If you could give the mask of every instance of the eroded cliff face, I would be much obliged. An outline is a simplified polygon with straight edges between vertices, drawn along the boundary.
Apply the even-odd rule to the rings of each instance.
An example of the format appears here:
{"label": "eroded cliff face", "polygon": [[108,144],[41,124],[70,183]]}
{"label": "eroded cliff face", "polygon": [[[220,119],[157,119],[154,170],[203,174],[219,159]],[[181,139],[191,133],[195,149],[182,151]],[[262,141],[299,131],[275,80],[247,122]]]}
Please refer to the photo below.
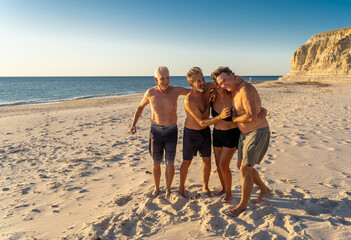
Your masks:
{"label": "eroded cliff face", "polygon": [[303,45],[295,52],[293,54],[291,60],[291,69],[287,76],[282,77],[281,80],[293,80],[297,79],[308,80],[332,80],[336,78],[347,79],[351,80],[351,27],[349,27],[315,35]]}

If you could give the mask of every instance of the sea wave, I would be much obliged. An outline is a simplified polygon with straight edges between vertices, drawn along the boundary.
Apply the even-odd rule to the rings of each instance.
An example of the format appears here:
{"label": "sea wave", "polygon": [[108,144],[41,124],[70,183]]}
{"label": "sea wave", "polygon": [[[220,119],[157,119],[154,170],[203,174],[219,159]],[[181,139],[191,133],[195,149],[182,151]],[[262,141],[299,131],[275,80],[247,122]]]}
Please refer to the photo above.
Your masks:
{"label": "sea wave", "polygon": [[90,99],[103,98],[120,97],[125,96],[139,94],[143,92],[123,92],[125,93],[111,94],[101,94],[97,95],[81,96],[70,98],[63,99],[47,100],[35,100],[27,101],[11,102],[7,102],[1,103],[0,101],[0,108],[3,107],[19,106],[28,105],[34,105],[51,104],[60,103],[68,101],[72,101]]}

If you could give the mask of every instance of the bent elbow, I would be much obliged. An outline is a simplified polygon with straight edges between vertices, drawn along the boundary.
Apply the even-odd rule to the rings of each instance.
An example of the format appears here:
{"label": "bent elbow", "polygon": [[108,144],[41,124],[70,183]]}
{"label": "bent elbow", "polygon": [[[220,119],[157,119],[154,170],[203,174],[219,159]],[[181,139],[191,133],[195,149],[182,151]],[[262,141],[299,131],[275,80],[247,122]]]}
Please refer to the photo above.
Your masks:
{"label": "bent elbow", "polygon": [[205,128],[207,126],[204,121],[199,121],[199,125],[203,128]]}

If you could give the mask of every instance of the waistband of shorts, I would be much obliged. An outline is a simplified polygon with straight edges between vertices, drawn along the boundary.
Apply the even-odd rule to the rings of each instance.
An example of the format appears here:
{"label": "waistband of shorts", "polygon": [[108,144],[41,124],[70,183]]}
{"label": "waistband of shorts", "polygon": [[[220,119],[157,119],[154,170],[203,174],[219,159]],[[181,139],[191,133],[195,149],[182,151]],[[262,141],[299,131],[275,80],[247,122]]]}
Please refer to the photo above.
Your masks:
{"label": "waistband of shorts", "polygon": [[234,131],[238,128],[233,128],[225,130],[220,130],[215,128],[212,130],[219,132],[225,132]]}
{"label": "waistband of shorts", "polygon": [[190,129],[186,127],[184,127],[184,130],[188,130],[187,131],[200,133],[203,132],[210,130],[210,127],[209,126],[204,129],[199,130],[191,129]]}
{"label": "waistband of shorts", "polygon": [[151,129],[152,129],[160,131],[169,131],[177,129],[177,124],[175,124],[168,126],[163,126],[159,125],[151,124]]}
{"label": "waistband of shorts", "polygon": [[256,133],[268,131],[270,130],[269,126],[264,127],[260,128],[259,128],[251,131],[247,133],[241,133],[242,135],[246,135],[256,132]]}

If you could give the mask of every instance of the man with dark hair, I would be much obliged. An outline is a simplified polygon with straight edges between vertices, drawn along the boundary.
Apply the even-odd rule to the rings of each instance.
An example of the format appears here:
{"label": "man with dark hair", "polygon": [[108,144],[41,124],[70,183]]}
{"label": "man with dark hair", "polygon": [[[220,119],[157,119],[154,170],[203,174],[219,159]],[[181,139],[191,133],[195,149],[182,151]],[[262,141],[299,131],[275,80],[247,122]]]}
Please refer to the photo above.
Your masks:
{"label": "man with dark hair", "polygon": [[201,70],[199,67],[192,67],[187,74],[187,80],[192,89],[190,93],[185,97],[184,104],[187,116],[185,122],[183,141],[183,161],[180,170],[180,182],[179,193],[185,197],[185,182],[187,177],[188,169],[194,156],[199,152],[203,162],[203,192],[210,196],[212,196],[208,185],[211,169],[211,135],[209,126],[217,122],[230,116],[230,108],[223,108],[222,112],[217,116],[213,118],[209,118],[210,110],[209,98],[210,94],[210,90],[214,88],[215,84],[211,82],[206,83]]}
{"label": "man with dark hair", "polygon": [[270,190],[262,181],[258,173],[254,168],[254,164],[259,164],[264,156],[268,148],[270,137],[270,133],[268,121],[264,118],[258,118],[257,116],[260,111],[262,106],[260,97],[254,86],[246,82],[242,79],[238,83],[237,78],[231,70],[227,67],[220,67],[212,73],[211,78],[215,80],[222,88],[233,93],[233,101],[234,109],[232,119],[238,126],[241,132],[238,150],[238,161],[237,166],[241,173],[242,179],[242,195],[240,203],[229,211],[226,213],[232,217],[236,217],[247,208],[254,182],[259,187],[260,193],[256,203],[260,202],[272,192]]}

